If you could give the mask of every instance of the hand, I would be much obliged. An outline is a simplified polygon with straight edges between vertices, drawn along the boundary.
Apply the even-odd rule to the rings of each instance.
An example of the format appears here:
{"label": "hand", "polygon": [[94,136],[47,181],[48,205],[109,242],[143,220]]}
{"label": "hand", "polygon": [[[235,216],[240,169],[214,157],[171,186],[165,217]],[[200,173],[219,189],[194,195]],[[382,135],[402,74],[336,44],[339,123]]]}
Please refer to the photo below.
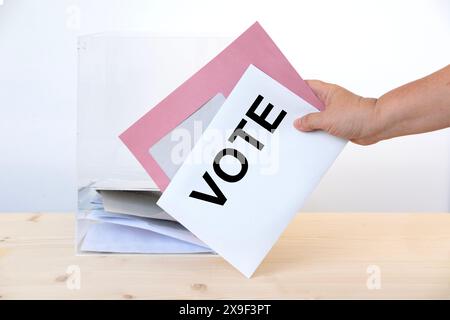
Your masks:
{"label": "hand", "polygon": [[381,140],[380,134],[382,131],[380,117],[377,107],[377,99],[371,98],[364,98],[353,93],[337,85],[331,84],[316,80],[309,80],[307,82],[317,96],[325,105],[325,110],[321,112],[312,113],[298,119],[294,122],[294,126],[299,130],[305,132],[317,130],[323,130],[335,136],[344,138],[361,145],[367,145],[375,143]]}
{"label": "hand", "polygon": [[325,104],[325,110],[307,115],[295,121],[293,126],[302,131],[323,130],[333,135],[341,137],[362,145],[368,145],[383,140],[406,135],[428,132],[450,127],[450,65],[449,65],[427,76],[404,85],[388,92],[377,99],[361,97],[339,86],[315,80],[307,81],[314,92]]}

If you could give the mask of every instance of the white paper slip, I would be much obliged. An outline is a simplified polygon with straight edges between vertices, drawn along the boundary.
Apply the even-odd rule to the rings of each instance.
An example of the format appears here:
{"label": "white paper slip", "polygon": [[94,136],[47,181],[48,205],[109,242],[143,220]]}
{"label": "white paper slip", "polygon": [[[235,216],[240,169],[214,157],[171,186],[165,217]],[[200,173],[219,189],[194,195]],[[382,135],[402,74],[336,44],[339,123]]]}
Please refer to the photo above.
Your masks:
{"label": "white paper slip", "polygon": [[207,248],[199,246],[163,235],[147,230],[109,223],[99,223],[91,226],[85,237],[81,247],[81,251],[96,252],[125,253],[165,253],[163,254],[172,253],[176,254],[183,253],[208,253],[212,251]]}
{"label": "white paper slip", "polygon": [[196,237],[188,230],[178,222],[158,219],[148,218],[118,214],[112,214],[100,209],[93,210],[87,215],[85,219],[127,226],[146,230],[150,231],[190,243],[200,246],[208,247]]}
{"label": "white paper slip", "polygon": [[143,217],[166,220],[175,220],[155,204],[160,196],[160,191],[133,191],[111,190],[99,190],[102,199],[103,207],[105,211]]}
{"label": "white paper slip", "polygon": [[323,132],[301,133],[292,126],[295,119],[318,110],[255,67],[251,65],[244,74],[187,158],[159,200],[158,205],[249,278],[252,275],[293,217],[300,210],[306,199],[332,164],[347,142]]}
{"label": "white paper slip", "polygon": [[153,181],[141,180],[134,180],[112,179],[107,179],[98,181],[92,184],[92,188],[98,190],[126,191],[159,191],[159,189]]}

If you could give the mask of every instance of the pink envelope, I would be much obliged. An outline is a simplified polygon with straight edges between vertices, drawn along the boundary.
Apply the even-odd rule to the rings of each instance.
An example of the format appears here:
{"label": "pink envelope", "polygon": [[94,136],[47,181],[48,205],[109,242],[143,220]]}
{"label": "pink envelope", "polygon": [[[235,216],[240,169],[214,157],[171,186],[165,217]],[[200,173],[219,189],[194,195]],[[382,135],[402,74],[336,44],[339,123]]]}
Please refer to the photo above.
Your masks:
{"label": "pink envelope", "polygon": [[312,105],[323,111],[324,105],[314,94],[310,88],[300,76],[258,22],[256,22],[212,60],[148,112],[119,136],[163,192],[170,182],[169,178],[149,152],[150,148],[213,97],[220,91],[226,98],[251,63]]}

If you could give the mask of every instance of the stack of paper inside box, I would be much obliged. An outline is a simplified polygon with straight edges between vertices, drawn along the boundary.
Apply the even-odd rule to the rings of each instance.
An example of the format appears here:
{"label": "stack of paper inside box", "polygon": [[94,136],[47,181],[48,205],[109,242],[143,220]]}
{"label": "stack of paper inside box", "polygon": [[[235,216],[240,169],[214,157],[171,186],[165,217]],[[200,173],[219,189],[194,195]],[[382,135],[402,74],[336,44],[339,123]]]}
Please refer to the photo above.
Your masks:
{"label": "stack of paper inside box", "polygon": [[96,192],[90,199],[91,210],[84,216],[85,220],[96,222],[91,225],[82,242],[80,249],[86,252],[135,253],[209,253],[213,251],[178,222],[156,205],[161,193],[158,189],[145,188],[132,190],[125,190],[109,189],[105,185],[92,186]]}

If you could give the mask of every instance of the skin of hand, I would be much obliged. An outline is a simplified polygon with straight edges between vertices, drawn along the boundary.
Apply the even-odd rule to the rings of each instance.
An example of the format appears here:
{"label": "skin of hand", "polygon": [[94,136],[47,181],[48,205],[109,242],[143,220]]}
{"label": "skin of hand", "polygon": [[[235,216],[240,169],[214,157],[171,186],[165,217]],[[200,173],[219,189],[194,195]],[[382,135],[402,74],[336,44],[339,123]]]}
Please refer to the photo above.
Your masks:
{"label": "skin of hand", "polygon": [[337,85],[315,80],[307,80],[308,84],[325,105],[325,111],[309,114],[296,120],[293,125],[299,130],[305,132],[317,130],[322,130],[336,136],[344,138],[361,145],[369,145],[387,139],[399,136],[426,132],[450,127],[450,65],[426,77],[407,84],[391,91],[377,99],[361,97]]}

